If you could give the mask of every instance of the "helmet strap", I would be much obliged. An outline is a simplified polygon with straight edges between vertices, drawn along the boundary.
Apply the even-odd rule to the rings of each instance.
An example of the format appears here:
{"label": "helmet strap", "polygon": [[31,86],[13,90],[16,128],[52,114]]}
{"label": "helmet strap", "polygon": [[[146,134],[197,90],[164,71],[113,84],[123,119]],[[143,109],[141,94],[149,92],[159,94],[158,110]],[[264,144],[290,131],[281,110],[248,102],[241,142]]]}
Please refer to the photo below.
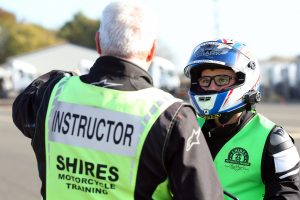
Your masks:
{"label": "helmet strap", "polygon": [[243,112],[245,109],[245,107],[242,107],[238,109],[229,113],[225,113],[221,114],[222,115],[218,118],[217,119],[221,124],[225,124],[237,113]]}
{"label": "helmet strap", "polygon": [[228,114],[223,114],[218,118],[217,119],[221,124],[225,124],[233,117],[235,113],[226,113]]}

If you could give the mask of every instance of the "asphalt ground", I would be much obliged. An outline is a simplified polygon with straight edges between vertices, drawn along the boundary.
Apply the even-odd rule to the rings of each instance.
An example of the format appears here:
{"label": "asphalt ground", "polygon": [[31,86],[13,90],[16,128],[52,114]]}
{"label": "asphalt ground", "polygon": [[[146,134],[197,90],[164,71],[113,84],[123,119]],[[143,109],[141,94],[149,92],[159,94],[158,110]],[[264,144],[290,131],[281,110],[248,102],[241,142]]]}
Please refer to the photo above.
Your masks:
{"label": "asphalt ground", "polygon": [[[11,101],[0,100],[0,138],[1,136],[0,145],[0,199],[9,200],[27,200],[40,199],[39,191],[40,189],[40,182],[37,169],[35,157],[30,143],[30,139],[26,138],[13,124],[11,114]],[[298,150],[300,150],[300,104],[267,104],[263,103],[258,105],[257,110],[278,124],[284,127],[291,135],[295,139],[295,143]]]}

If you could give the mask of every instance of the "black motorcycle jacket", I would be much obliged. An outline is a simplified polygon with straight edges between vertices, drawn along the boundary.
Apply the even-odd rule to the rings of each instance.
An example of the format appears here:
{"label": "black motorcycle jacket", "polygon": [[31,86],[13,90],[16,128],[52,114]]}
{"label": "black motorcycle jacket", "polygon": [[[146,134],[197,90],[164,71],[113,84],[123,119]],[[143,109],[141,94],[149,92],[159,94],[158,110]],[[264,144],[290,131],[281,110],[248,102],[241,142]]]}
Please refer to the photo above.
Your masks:
{"label": "black motorcycle jacket", "polygon": [[[136,183],[136,187],[134,192],[135,199],[150,199],[153,192],[158,184],[169,177],[170,181],[170,187],[175,199],[201,199],[214,200],[223,199],[223,194],[204,135],[200,134],[198,143],[192,143],[188,140],[193,136],[195,130],[200,130],[195,115],[193,108],[189,105],[182,102],[176,102],[164,111],[153,125],[145,141],[140,158]],[[41,193],[44,200],[46,199],[45,194],[46,173],[45,160],[45,118],[49,100],[53,88],[59,80],[66,76],[72,76],[72,72],[58,71],[51,71],[32,82],[16,99],[13,105],[13,120],[15,124],[23,134],[31,139],[31,143],[37,159],[39,174],[42,184]],[[83,83],[101,87],[124,91],[134,91],[152,87],[152,79],[148,73],[136,65],[128,61],[118,58],[110,56],[104,56],[97,59],[97,60],[91,68],[89,73],[81,76],[80,79]],[[185,149],[188,142],[193,147],[188,151]]]}

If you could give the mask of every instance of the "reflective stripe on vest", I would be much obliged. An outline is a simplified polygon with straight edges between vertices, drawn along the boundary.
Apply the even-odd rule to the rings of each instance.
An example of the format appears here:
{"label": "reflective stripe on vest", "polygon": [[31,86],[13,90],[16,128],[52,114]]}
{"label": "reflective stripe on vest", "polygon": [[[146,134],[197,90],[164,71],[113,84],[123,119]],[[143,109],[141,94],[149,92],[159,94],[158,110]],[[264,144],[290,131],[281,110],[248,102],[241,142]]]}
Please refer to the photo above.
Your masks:
{"label": "reflective stripe on vest", "polygon": [[[262,156],[266,140],[270,132],[273,128],[275,124],[260,114],[257,114],[247,123],[243,129],[239,131],[236,135],[227,142],[218,153],[214,161],[223,189],[232,194],[241,200],[253,200],[251,199],[259,200],[264,198],[265,186],[262,181],[261,176],[261,166]],[[200,118],[198,122],[202,121]],[[226,197],[225,197],[225,199],[231,199]]]}
{"label": "reflective stripe on vest", "polygon": [[65,77],[54,88],[51,95],[47,112],[45,128],[46,135],[45,139],[46,149],[46,191],[47,199],[111,199],[134,199],[134,190],[136,182],[136,178],[140,155],[146,136],[156,120],[165,109],[179,100],[166,93],[154,88],[150,88],[138,91],[119,91],[95,86],[82,83],[78,77]]}

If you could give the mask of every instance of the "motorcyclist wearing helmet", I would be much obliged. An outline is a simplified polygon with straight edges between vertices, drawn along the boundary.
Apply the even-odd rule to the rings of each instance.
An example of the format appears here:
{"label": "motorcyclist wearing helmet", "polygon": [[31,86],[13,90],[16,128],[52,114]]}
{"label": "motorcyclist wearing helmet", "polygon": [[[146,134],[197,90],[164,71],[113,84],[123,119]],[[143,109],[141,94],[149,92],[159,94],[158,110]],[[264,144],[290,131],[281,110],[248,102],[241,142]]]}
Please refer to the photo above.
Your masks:
{"label": "motorcyclist wearing helmet", "polygon": [[231,40],[221,39],[211,41],[207,41],[196,46],[187,65],[184,70],[185,75],[192,81],[188,92],[191,104],[195,107],[198,115],[198,120],[207,141],[217,169],[224,190],[241,199],[300,199],[299,162],[299,155],[292,139],[284,129],[255,111],[255,104],[259,102],[261,98],[259,90],[259,83],[260,75],[258,62],[245,44]]}

